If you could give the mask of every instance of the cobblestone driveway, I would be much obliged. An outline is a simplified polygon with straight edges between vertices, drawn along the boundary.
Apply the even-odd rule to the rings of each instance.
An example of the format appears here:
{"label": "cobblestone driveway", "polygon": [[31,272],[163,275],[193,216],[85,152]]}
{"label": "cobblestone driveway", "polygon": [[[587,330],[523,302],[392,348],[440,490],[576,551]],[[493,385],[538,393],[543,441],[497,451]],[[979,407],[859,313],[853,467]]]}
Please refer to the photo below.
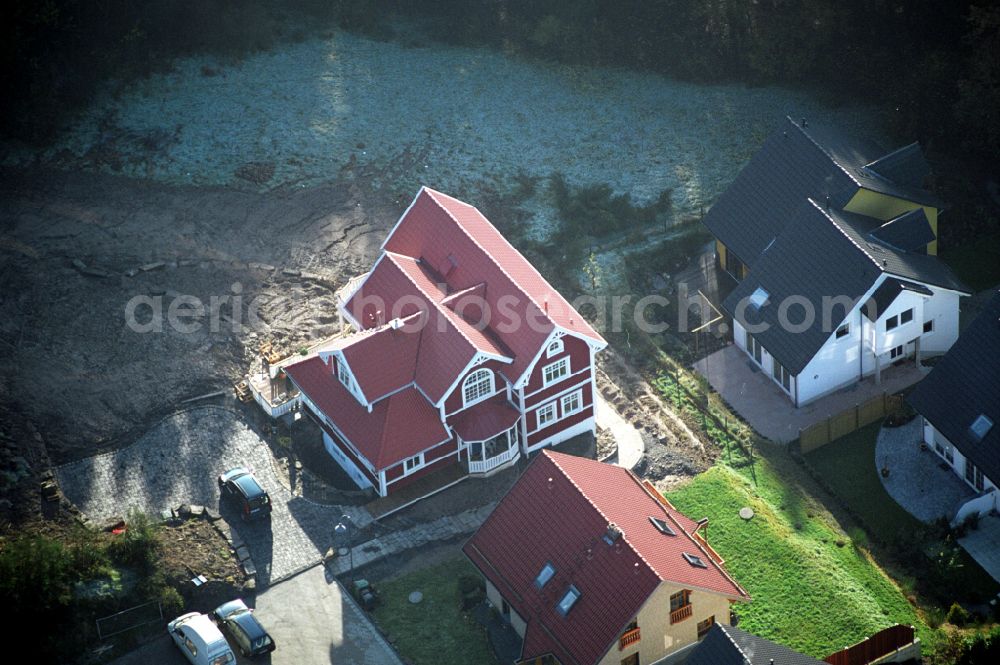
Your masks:
{"label": "cobblestone driveway", "polygon": [[370,522],[370,515],[360,508],[350,507],[343,509],[315,504],[291,494],[278,480],[273,470],[271,453],[266,443],[248,427],[239,413],[225,407],[205,406],[178,413],[163,420],[129,447],[58,467],[55,472],[64,494],[89,518],[96,521],[126,515],[130,508],[138,508],[152,515],[184,503],[197,504],[219,509],[218,473],[235,466],[249,465],[272,497],[273,511],[271,519],[245,525],[231,508],[224,505],[220,511],[246,543],[257,570],[257,583],[267,585],[316,564],[332,543],[332,530],[341,514],[348,513],[359,528]]}

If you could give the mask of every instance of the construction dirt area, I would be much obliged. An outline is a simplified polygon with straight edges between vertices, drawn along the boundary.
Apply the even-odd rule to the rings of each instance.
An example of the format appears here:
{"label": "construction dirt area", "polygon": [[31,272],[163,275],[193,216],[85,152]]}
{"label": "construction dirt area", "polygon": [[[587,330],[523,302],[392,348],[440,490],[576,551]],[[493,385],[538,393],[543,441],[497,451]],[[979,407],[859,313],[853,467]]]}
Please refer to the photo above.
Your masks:
{"label": "construction dirt area", "polygon": [[[383,240],[421,185],[430,185],[476,204],[516,243],[532,242],[536,257],[559,254],[548,244],[558,216],[547,188],[553,173],[562,172],[572,188],[604,183],[643,206],[670,192],[672,216],[656,229],[692,218],[719,194],[780,115],[789,111],[851,119],[850,109],[828,110],[801,93],[736,86],[698,86],[610,69],[557,67],[511,59],[488,51],[431,44],[416,49],[338,32],[228,64],[194,56],[120,93],[100,94],[63,135],[46,147],[0,143],[0,391],[3,491],[35,478],[49,467],[130,443],[187,400],[231,389],[250,369],[262,341],[288,356],[341,329],[334,294],[351,278],[369,270]],[[711,465],[714,456],[612,347],[600,356],[599,388],[611,406],[641,430],[646,452],[636,469],[666,487]],[[609,289],[621,289],[622,238],[614,251],[591,250]],[[533,112],[497,113],[494,82],[504,81],[507,105]],[[586,281],[582,265],[552,280]],[[545,88],[545,98],[524,95]],[[581,125],[594,131],[580,138]]]}
{"label": "construction dirt area", "polygon": [[[5,256],[0,273],[0,341],[3,345],[0,391],[10,425],[25,434],[11,441],[35,471],[131,442],[153,423],[191,398],[228,389],[248,370],[261,341],[271,340],[288,355],[340,329],[334,292],[371,265],[384,238],[408,202],[399,196],[384,196],[353,179],[310,189],[299,188],[258,193],[219,187],[176,186],[101,174],[6,170],[0,179],[0,250]],[[686,477],[710,465],[710,456],[683,423],[664,407],[647,384],[610,349],[603,361],[597,386],[629,421],[641,426],[651,463],[643,466],[656,479]],[[205,306],[203,314],[182,319],[183,327],[169,325],[169,309],[183,310],[192,296]],[[162,308],[163,329],[153,329],[154,306]],[[141,297],[132,317],[138,326],[129,324],[129,302]]]}

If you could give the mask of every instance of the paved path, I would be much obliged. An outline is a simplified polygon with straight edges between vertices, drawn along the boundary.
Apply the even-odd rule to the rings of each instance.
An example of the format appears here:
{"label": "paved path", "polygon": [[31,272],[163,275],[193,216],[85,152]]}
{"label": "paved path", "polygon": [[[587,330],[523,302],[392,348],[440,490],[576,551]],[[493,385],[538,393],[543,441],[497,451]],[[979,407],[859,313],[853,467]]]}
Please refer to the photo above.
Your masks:
{"label": "paved path", "polygon": [[[940,517],[952,517],[960,505],[977,494],[950,470],[940,468],[943,460],[931,449],[921,450],[922,419],[917,417],[905,425],[893,428],[881,427],[877,438],[874,463],[882,483],[888,494],[901,506],[919,520],[928,523]],[[889,469],[889,476],[884,478],[880,472],[884,465]]]}
{"label": "paved path", "polygon": [[1000,582],[1000,518],[993,514],[980,518],[977,529],[969,529],[966,536],[958,540],[959,544],[998,582]]}
{"label": "paved path", "polygon": [[256,613],[275,640],[277,648],[271,655],[270,665],[402,665],[402,662],[368,618],[323,565],[318,565],[259,594],[256,599]]}
{"label": "paved path", "polygon": [[794,406],[787,394],[760,369],[746,353],[732,344],[696,362],[693,367],[698,373],[707,378],[712,386],[734,410],[742,416],[759,434],[775,442],[786,443],[798,438],[799,431],[885,392],[893,394],[921,380],[928,370],[917,369],[913,363],[883,369],[881,384],[876,384],[872,376],[798,408]]}
{"label": "paved path", "polygon": [[[167,417],[129,447],[58,467],[55,473],[64,493],[90,519],[99,520],[126,515],[130,508],[138,508],[152,515],[184,503],[204,505],[218,510],[238,532],[235,543],[245,542],[257,571],[257,582],[265,586],[318,563],[333,541],[332,530],[341,514],[348,513],[359,528],[372,520],[367,512],[356,507],[340,508],[319,505],[291,494],[278,480],[273,469],[270,449],[257,433],[248,427],[238,412],[223,407],[203,406]],[[239,465],[250,465],[272,498],[273,512],[270,519],[244,525],[230,505],[219,507],[218,473]]]}
{"label": "paved path", "polygon": [[643,440],[638,430],[621,416],[604,398],[599,392],[595,391],[595,413],[597,425],[612,432],[618,446],[617,459],[617,465],[631,470],[643,456],[645,449]]}
{"label": "paved path", "polygon": [[[352,547],[353,563],[355,568],[380,560],[391,555],[437,541],[446,541],[459,536],[470,534],[479,528],[498,503],[493,502],[480,507],[401,530],[395,531]],[[331,559],[327,565],[334,574],[339,576],[349,572],[352,563],[351,556],[343,555]]]}

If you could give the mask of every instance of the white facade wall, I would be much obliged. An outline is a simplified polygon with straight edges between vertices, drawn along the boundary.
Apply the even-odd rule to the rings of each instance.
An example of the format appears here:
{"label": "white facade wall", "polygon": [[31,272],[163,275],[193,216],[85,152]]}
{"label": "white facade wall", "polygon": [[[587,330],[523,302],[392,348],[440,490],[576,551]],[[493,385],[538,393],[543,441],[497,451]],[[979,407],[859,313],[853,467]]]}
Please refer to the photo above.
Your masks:
{"label": "white facade wall", "polygon": [[[921,357],[944,354],[958,338],[959,293],[935,287],[929,287],[934,295],[926,296],[910,291],[902,291],[874,323],[865,316],[863,306],[875,291],[890,276],[883,274],[841,323],[849,323],[849,333],[839,340],[834,333],[840,324],[832,324],[829,338],[798,376],[793,377],[789,397],[799,407],[876,373],[876,354],[882,371],[901,358],[915,356],[915,340],[920,339]],[[885,330],[885,320],[913,308],[913,320],[890,331]],[[745,329],[734,319],[734,343],[752,357],[751,351],[747,348]],[[773,377],[773,359],[764,348],[761,354],[760,370],[777,384]],[[891,349],[901,345],[905,348],[903,356],[891,359]],[[933,320],[933,331],[924,334],[923,327],[926,320]],[[831,308],[835,319],[844,309],[839,306]],[[822,322],[824,314],[817,311],[816,315]]]}
{"label": "white facade wall", "polygon": [[[928,447],[941,457],[945,462],[949,464],[956,475],[964,482],[975,489],[974,484],[965,479],[966,458],[960,451],[951,444],[949,440],[933,427],[931,423],[924,419],[924,440]],[[997,484],[984,475],[984,493],[997,489]],[[939,444],[944,451],[951,453],[952,460],[948,460],[946,455],[936,449]]]}
{"label": "white facade wall", "polygon": [[923,321],[933,320],[933,331],[921,335],[921,356],[944,355],[958,339],[959,331],[959,293],[931,287],[935,294],[930,298],[925,300],[923,310]]}

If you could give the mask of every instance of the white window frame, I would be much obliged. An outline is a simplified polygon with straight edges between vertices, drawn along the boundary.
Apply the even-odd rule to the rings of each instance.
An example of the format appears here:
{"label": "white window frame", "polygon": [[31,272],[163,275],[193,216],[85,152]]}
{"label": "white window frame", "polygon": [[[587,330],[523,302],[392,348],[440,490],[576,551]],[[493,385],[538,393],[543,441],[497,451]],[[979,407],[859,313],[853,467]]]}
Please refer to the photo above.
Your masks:
{"label": "white window frame", "polygon": [[[560,398],[560,406],[562,418],[579,412],[583,410],[582,393],[582,389],[578,389]],[[567,408],[567,403],[574,401],[576,402],[576,408],[570,409]]]}
{"label": "white window frame", "polygon": [[922,331],[922,335],[928,335],[934,333],[935,330],[934,319],[930,319],[923,322]]}
{"label": "white window frame", "polygon": [[[475,404],[488,398],[495,393],[495,385],[493,372],[485,368],[481,368],[469,374],[463,382],[462,386],[463,406],[469,406]],[[475,389],[476,393],[471,400],[469,397],[470,388]],[[481,386],[485,383],[489,383],[485,392],[481,392]],[[485,381],[481,377],[485,377]]]}
{"label": "white window frame", "polygon": [[841,339],[850,335],[850,322],[845,322],[835,330],[835,339]]}
{"label": "white window frame", "polygon": [[899,345],[890,349],[890,360],[894,360],[900,357],[905,356],[905,345]]}
{"label": "white window frame", "polygon": [[[557,420],[556,403],[553,401],[539,407],[536,411],[536,415],[537,429],[541,429]],[[543,418],[543,414],[550,414],[544,420]]]}
{"label": "white window frame", "polygon": [[[914,310],[912,307],[907,309],[900,312],[899,317],[899,325],[904,325],[909,323],[913,321],[914,317]],[[904,321],[904,319],[908,314],[909,319]]]}
{"label": "white window frame", "polygon": [[546,357],[550,358],[555,355],[564,351],[564,343],[562,338],[558,338],[550,342],[546,350]]}
{"label": "white window frame", "polygon": [[403,476],[409,475],[425,466],[424,452],[403,461]]}
{"label": "white window frame", "polygon": [[[570,367],[569,356],[565,356],[554,362],[544,366],[542,370],[543,386],[548,386],[558,382],[570,375]],[[555,376],[556,368],[562,367],[562,372]]]}

